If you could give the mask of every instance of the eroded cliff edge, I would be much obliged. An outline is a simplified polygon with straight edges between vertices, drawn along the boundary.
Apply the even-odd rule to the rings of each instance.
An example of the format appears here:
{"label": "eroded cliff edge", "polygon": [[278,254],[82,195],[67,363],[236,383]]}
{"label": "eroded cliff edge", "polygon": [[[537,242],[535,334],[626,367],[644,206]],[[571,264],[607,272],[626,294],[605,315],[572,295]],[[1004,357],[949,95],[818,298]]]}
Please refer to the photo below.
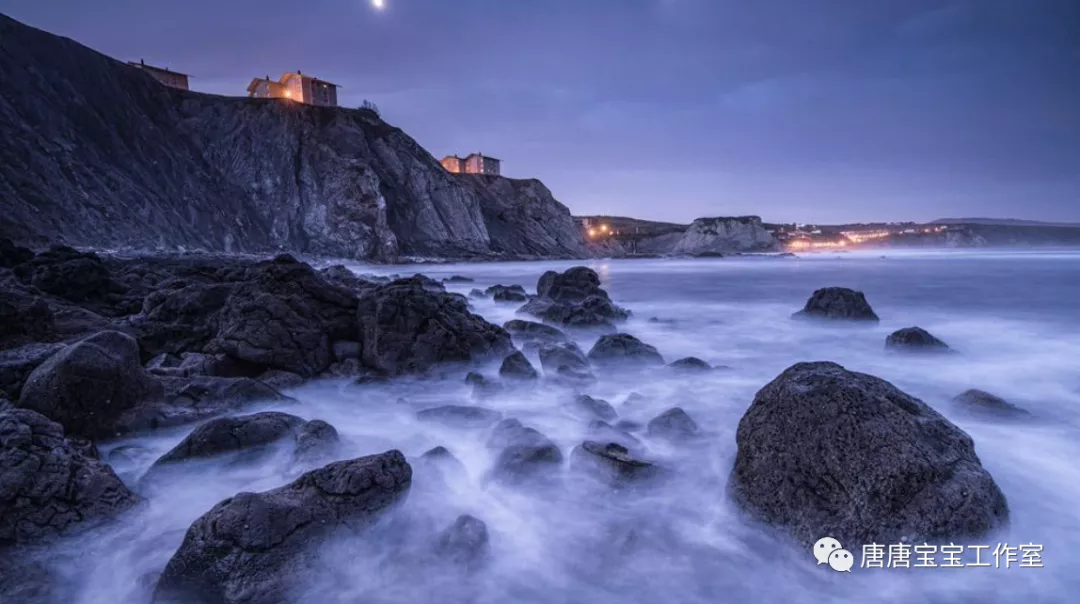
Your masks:
{"label": "eroded cliff edge", "polygon": [[0,14],[0,196],[0,235],[34,247],[51,243],[90,247],[149,250],[196,249],[235,252],[292,251],[327,256],[391,261],[407,255],[458,258],[512,256],[518,254],[573,257],[586,254],[579,229],[568,212],[539,182],[486,177],[482,186],[448,173],[417,142],[370,111],[306,106],[285,101],[215,96],[166,88],[145,74],[70,40],[31,28]]}

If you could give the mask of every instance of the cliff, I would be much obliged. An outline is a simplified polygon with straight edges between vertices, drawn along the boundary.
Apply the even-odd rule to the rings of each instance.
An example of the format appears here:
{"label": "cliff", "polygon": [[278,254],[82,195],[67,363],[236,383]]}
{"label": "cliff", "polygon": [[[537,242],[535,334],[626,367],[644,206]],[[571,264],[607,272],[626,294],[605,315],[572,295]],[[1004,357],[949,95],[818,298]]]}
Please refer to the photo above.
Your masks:
{"label": "cliff", "polygon": [[584,255],[580,234],[568,211],[537,181],[527,186],[493,176],[480,187],[444,171],[435,159],[411,138],[370,111],[306,106],[287,101],[214,96],[165,88],[147,74],[71,41],[25,26],[0,14],[0,136],[6,143],[0,147],[0,235],[33,246],[55,243],[89,247],[152,250],[198,249],[237,252],[288,251],[360,259],[393,260],[400,256],[482,257],[512,253]]}
{"label": "cliff", "polygon": [[772,233],[765,229],[760,218],[755,216],[728,218],[699,218],[692,223],[674,245],[671,251],[675,254],[691,254],[737,252],[756,252],[777,251],[778,243]]}

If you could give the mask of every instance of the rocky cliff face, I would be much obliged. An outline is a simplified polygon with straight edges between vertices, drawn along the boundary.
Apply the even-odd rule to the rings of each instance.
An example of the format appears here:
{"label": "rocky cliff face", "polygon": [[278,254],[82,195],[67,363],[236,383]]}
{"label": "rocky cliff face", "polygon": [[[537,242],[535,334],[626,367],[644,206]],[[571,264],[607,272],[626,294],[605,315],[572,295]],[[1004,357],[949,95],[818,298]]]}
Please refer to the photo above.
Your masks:
{"label": "rocky cliff face", "polygon": [[706,253],[774,251],[778,249],[778,242],[772,234],[764,228],[758,216],[730,218],[700,218],[694,221],[674,246],[671,253],[678,254],[693,254]]}
{"label": "rocky cliff face", "polygon": [[407,135],[369,111],[305,106],[285,101],[211,96],[166,88],[142,72],[68,40],[26,26],[0,15],[0,136],[6,143],[0,147],[0,235],[28,244],[63,243],[76,246],[170,250],[181,249],[260,252],[284,249],[322,255],[389,261],[401,255],[462,257],[514,253],[582,255],[570,214],[538,183],[524,185],[490,176],[481,186],[445,172],[431,155]]}

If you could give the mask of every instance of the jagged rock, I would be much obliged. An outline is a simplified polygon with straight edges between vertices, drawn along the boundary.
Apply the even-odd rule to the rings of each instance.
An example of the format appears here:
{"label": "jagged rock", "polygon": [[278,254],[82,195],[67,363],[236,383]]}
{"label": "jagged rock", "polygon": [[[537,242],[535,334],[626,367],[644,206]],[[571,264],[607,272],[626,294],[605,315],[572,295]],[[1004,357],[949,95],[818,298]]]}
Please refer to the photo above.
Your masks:
{"label": "jagged rock", "polygon": [[336,451],[340,442],[339,434],[333,426],[325,421],[316,419],[304,423],[296,434],[294,456],[300,462],[309,463],[331,457]]}
{"label": "jagged rock", "polygon": [[339,362],[349,359],[359,359],[362,352],[362,346],[359,342],[343,340],[340,340],[332,343],[332,350],[334,358]]}
{"label": "jagged rock", "polygon": [[470,515],[460,515],[453,524],[441,533],[436,544],[436,555],[443,560],[470,569],[474,569],[483,564],[489,553],[490,548],[488,530],[484,522]]}
{"label": "jagged rock", "polygon": [[468,297],[472,299],[485,299],[489,297],[484,291],[476,288],[469,291]]}
{"label": "jagged rock", "polygon": [[591,269],[579,266],[572,268],[561,274],[551,271],[546,272],[539,278],[537,286],[537,296],[517,311],[521,313],[531,314],[549,322],[577,327],[611,327],[613,322],[622,321],[628,318],[629,313],[613,304],[606,291],[601,288],[598,275]]}
{"label": "jagged rock", "polygon": [[835,363],[796,363],[759,391],[737,430],[738,453],[728,487],[737,503],[756,518],[787,531],[798,542],[808,546],[826,534],[844,543],[923,543],[983,536],[1008,523],[1008,509],[1004,495],[976,456],[971,438],[927,405],[875,376],[848,371]]}
{"label": "jagged rock", "polygon": [[700,434],[700,428],[692,418],[682,409],[677,406],[662,413],[647,423],[646,432],[648,436],[664,439],[673,442],[679,442],[696,437]]}
{"label": "jagged rock", "polygon": [[324,540],[339,531],[353,532],[370,526],[395,504],[403,500],[411,484],[412,471],[404,456],[395,450],[386,453],[333,463],[305,474],[289,485],[261,493],[240,493],[218,504],[191,525],[179,549],[167,565],[157,585],[153,602],[160,604],[195,601],[228,604],[269,604],[285,601],[291,587],[318,570],[310,553]]}
{"label": "jagged rock", "polygon": [[271,369],[259,375],[257,381],[268,387],[278,391],[297,387],[301,385],[306,381],[303,377],[291,372],[275,369]]}
{"label": "jagged rock", "polygon": [[641,446],[641,442],[631,434],[625,427],[630,426],[640,430],[640,424],[634,424],[634,422],[620,421],[615,427],[602,420],[592,420],[589,425],[587,431],[590,440],[606,443],[616,443],[628,449],[634,449]]}
{"label": "jagged rock", "polygon": [[513,350],[509,334],[499,327],[470,312],[465,299],[455,295],[429,291],[414,283],[400,280],[372,290],[361,296],[357,314],[362,335],[364,364],[393,375],[427,371],[439,363],[468,362],[506,355]]}
{"label": "jagged rock", "polygon": [[247,378],[196,377],[192,378],[164,378],[160,380],[165,390],[164,398],[157,402],[143,403],[121,415],[114,424],[116,434],[126,434],[176,426],[196,422],[242,408],[254,403],[271,402],[295,402],[295,400],[282,394],[264,382]]}
{"label": "jagged rock", "polygon": [[14,399],[18,399],[23,386],[30,373],[65,346],[61,344],[33,343],[21,347],[4,350],[0,350],[0,392]]}
{"label": "jagged rock", "polygon": [[54,314],[46,302],[23,287],[5,285],[0,290],[0,348],[16,347],[36,342],[56,340]]}
{"label": "jagged rock", "polygon": [[451,405],[445,405],[419,411],[416,415],[418,419],[425,421],[433,421],[461,428],[479,428],[488,427],[502,420],[502,414],[497,411],[483,407],[475,406]]}
{"label": "jagged rock", "polygon": [[29,249],[16,245],[9,239],[0,237],[0,268],[13,268],[23,263],[28,262],[34,258],[34,253]]}
{"label": "jagged rock", "polygon": [[470,283],[474,282],[474,279],[465,276],[457,275],[453,275],[442,280],[443,283]]}
{"label": "jagged rock", "polygon": [[589,361],[597,365],[608,366],[637,366],[664,365],[664,360],[655,347],[645,344],[630,334],[621,333],[604,335],[595,344],[588,354]]}
{"label": "jagged rock", "polygon": [[146,373],[140,362],[138,345],[130,335],[107,330],[58,351],[35,369],[28,377],[20,395],[19,406],[36,411],[61,424],[69,434],[98,438],[115,435],[115,422],[124,413],[144,401],[159,398],[163,392],[161,386]]}
{"label": "jagged rock", "polygon": [[374,282],[362,279],[345,266],[341,265],[335,265],[321,269],[319,273],[330,283],[357,293],[364,291],[374,285]]}
{"label": "jagged rock", "polygon": [[524,380],[536,379],[538,374],[526,357],[519,351],[515,351],[504,359],[499,372],[500,376],[506,378]]}
{"label": "jagged rock", "polygon": [[573,342],[556,344],[541,344],[538,350],[541,365],[545,372],[554,372],[563,367],[575,370],[588,372],[589,364],[583,351]]}
{"label": "jagged rock", "polygon": [[93,301],[105,302],[112,296],[123,292],[124,288],[112,280],[110,272],[95,253],[82,253],[67,246],[53,246],[30,261],[19,266],[16,272],[22,279],[40,291],[77,303]]}
{"label": "jagged rock", "polygon": [[953,398],[952,402],[966,411],[973,413],[1004,417],[1028,417],[1031,413],[993,394],[977,389],[970,389]]}
{"label": "jagged rock", "polygon": [[505,285],[495,285],[485,289],[485,294],[492,297],[494,301],[501,302],[523,302],[529,299],[523,287],[519,285],[503,286]]}
{"label": "jagged rock", "polygon": [[246,452],[253,453],[286,439],[295,441],[302,426],[306,424],[305,420],[296,416],[278,412],[264,412],[248,415],[213,419],[199,426],[171,450],[157,460],[151,468],[150,473],[167,465],[191,460],[218,456],[228,453]]}
{"label": "jagged rock", "polygon": [[40,414],[26,409],[10,409],[0,412],[0,548],[36,543],[78,528],[86,528],[123,512],[138,503],[138,497],[131,493],[109,467],[97,459],[86,456],[84,445],[65,438],[63,427]]}
{"label": "jagged rock", "polygon": [[223,354],[211,355],[198,352],[184,352],[178,355],[167,353],[162,353],[152,358],[145,366],[147,372],[153,375],[164,377],[187,377],[204,376],[235,377],[243,374],[249,370],[245,365]]}
{"label": "jagged rock", "polygon": [[557,328],[540,323],[517,319],[506,321],[503,327],[513,338],[524,344],[534,343],[540,345],[549,343],[556,344],[569,343],[568,336]]}
{"label": "jagged rock", "polygon": [[437,446],[427,451],[420,456],[419,465],[434,468],[444,474],[454,477],[466,476],[467,472],[465,465],[455,456],[449,450],[442,446]]}
{"label": "jagged rock", "polygon": [[605,443],[594,441],[585,441],[570,453],[570,467],[578,472],[584,473],[610,485],[617,486],[627,483],[638,483],[655,479],[661,475],[662,469],[653,463],[636,458],[625,446],[615,443]]}
{"label": "jagged rock", "polygon": [[568,208],[556,200],[548,189],[537,179],[511,179],[485,174],[453,174],[454,179],[470,188],[479,201],[484,224],[490,239],[490,247],[493,252],[512,257],[531,258],[546,257],[579,258],[585,255],[585,244],[578,220],[572,217]]}
{"label": "jagged rock", "polygon": [[919,327],[910,327],[901,329],[889,335],[886,340],[886,349],[928,352],[944,352],[952,350],[946,343]]}
{"label": "jagged rock", "polygon": [[571,409],[586,416],[596,418],[607,421],[613,421],[617,418],[617,414],[614,408],[606,401],[602,399],[598,399],[588,395],[582,394],[573,397],[570,405]]}
{"label": "jagged rock", "polygon": [[807,318],[835,320],[878,322],[879,318],[870,306],[862,292],[840,287],[829,287],[816,290],[807,302],[804,309],[795,313],[792,318],[801,319]]}
{"label": "jagged rock", "polygon": [[547,437],[535,429],[523,426],[517,419],[506,419],[496,425],[487,444],[490,449],[500,450],[491,474],[495,480],[513,484],[527,481],[547,479],[562,466],[563,456],[559,448]]}
{"label": "jagged rock", "polygon": [[677,370],[689,372],[702,371],[708,371],[714,369],[711,365],[704,361],[695,357],[688,357],[674,361],[668,366]]}
{"label": "jagged rock", "polygon": [[672,254],[688,254],[700,257],[722,257],[725,252],[759,252],[777,250],[779,245],[774,235],[763,226],[760,216],[745,216],[743,217],[717,217],[695,219],[672,248]]}
{"label": "jagged rock", "polygon": [[556,378],[562,383],[570,385],[586,385],[595,382],[596,378],[591,372],[586,369],[575,368],[564,365],[560,365],[556,370]]}

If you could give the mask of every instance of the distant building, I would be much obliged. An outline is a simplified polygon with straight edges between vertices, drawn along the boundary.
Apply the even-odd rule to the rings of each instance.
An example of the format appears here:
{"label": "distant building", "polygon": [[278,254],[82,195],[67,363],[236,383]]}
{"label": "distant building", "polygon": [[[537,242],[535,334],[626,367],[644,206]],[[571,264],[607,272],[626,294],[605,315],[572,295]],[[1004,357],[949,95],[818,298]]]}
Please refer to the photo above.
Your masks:
{"label": "distant building", "polygon": [[145,71],[163,84],[170,87],[185,90],[189,90],[189,75],[184,74],[172,71],[167,68],[161,68],[146,64],[142,59],[137,63],[128,61],[128,65],[141,69]]}
{"label": "distant building", "polygon": [[285,72],[278,80],[272,80],[268,75],[264,78],[253,79],[247,88],[249,97],[258,98],[284,98],[307,104],[319,106],[337,106],[337,85],[302,73],[303,72]]}
{"label": "distant building", "polygon": [[484,174],[499,175],[501,172],[501,160],[484,155],[480,153],[473,153],[464,158],[453,155],[447,156],[440,160],[441,165],[448,171],[454,173]]}

